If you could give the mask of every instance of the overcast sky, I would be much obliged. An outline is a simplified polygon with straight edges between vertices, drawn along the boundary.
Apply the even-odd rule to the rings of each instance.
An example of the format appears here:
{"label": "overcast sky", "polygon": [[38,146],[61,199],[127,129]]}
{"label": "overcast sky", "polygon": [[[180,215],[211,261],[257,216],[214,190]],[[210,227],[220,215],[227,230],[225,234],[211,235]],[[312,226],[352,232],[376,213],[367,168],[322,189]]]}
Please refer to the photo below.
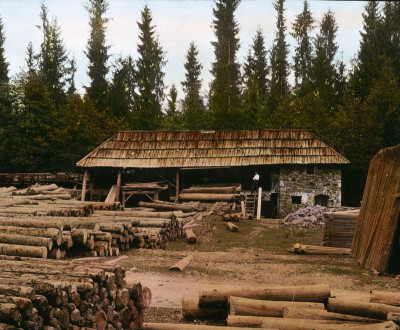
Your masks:
{"label": "overcast sky", "polygon": [[[111,60],[119,55],[132,55],[133,59],[137,59],[138,27],[142,8],[147,4],[151,10],[154,24],[161,44],[166,54],[165,85],[169,88],[174,82],[178,89],[178,98],[182,98],[181,85],[185,72],[183,65],[190,42],[194,41],[199,50],[199,59],[203,65],[202,77],[203,81],[203,91],[207,91],[211,76],[209,72],[214,55],[210,41],[215,40],[211,24],[213,17],[212,10],[215,2],[206,0],[191,1],[187,0],[164,1],[156,0],[111,0],[107,15],[110,19],[107,31],[107,42],[110,46]],[[5,49],[11,75],[20,71],[25,65],[26,49],[31,40],[37,52],[41,42],[41,33],[36,26],[41,24],[39,16],[41,0],[0,0],[0,14],[3,20],[6,39]],[[44,2],[48,8],[50,18],[56,17],[67,49],[70,57],[74,56],[77,62],[76,87],[82,92],[83,86],[88,84],[87,70],[88,62],[84,52],[89,35],[88,14],[84,7],[87,1],[83,0],[46,0]],[[362,15],[366,1],[315,1],[309,0],[309,4],[315,19],[319,21],[324,13],[329,9],[335,13],[339,29],[337,36],[339,47],[338,58],[343,58],[349,68],[350,60],[357,54],[362,26]],[[276,26],[275,11],[270,0],[243,0],[235,14],[240,28],[239,36],[241,45],[237,59],[242,64],[258,27],[261,27],[264,33],[267,49],[271,49]],[[286,0],[286,13],[288,32],[296,16],[302,11],[303,1],[295,0]],[[294,49],[294,39],[288,35],[287,40]]]}

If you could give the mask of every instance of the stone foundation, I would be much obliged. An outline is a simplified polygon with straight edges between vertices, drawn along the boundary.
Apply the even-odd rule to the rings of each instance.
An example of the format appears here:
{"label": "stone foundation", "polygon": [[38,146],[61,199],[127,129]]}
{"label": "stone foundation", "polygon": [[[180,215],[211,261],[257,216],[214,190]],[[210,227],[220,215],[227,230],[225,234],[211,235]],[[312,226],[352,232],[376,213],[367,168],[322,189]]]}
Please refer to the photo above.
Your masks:
{"label": "stone foundation", "polygon": [[330,165],[289,165],[287,166],[282,166],[280,170],[279,181],[279,218],[285,217],[288,214],[306,206],[316,205],[316,195],[320,205],[331,207],[336,207],[341,205],[341,170],[339,167]]}

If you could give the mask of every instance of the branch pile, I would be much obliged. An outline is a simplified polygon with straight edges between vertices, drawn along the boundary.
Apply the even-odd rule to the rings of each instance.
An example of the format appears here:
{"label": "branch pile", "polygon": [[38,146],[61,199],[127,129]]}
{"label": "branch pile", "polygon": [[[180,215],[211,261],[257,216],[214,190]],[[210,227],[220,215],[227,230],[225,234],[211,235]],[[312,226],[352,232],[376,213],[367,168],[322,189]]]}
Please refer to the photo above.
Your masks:
{"label": "branch pile", "polygon": [[108,266],[101,264],[84,262],[49,261],[27,258],[16,258],[1,256],[0,269],[0,329],[7,329],[21,328],[26,329],[79,329],[83,327],[102,329],[136,329],[142,327],[144,310],[149,307],[151,299],[151,291],[139,283],[127,287],[125,280],[125,270],[118,266]]}

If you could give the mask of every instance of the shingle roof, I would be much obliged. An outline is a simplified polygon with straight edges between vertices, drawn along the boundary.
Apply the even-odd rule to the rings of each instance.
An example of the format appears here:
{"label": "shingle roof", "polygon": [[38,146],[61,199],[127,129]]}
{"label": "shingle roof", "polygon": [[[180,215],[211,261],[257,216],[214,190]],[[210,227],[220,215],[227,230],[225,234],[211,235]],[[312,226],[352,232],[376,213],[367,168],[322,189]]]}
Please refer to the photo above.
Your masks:
{"label": "shingle roof", "polygon": [[301,130],[287,129],[285,130],[246,130],[224,131],[123,131],[117,133],[98,147],[77,163],[77,166],[86,167],[152,168],[161,168],[176,167],[183,168],[261,165],[286,164],[346,164],[350,162],[309,130]]}

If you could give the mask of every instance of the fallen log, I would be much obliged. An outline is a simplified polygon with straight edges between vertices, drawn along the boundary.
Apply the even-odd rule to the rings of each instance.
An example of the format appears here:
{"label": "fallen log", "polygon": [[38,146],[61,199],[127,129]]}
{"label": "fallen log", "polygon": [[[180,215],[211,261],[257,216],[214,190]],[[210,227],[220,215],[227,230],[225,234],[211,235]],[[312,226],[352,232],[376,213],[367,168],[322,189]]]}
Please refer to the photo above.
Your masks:
{"label": "fallen log", "polygon": [[27,236],[47,237],[53,239],[59,246],[62,242],[62,231],[58,229],[54,228],[34,228],[26,227],[6,226],[0,226],[0,233],[9,234],[15,234]]}
{"label": "fallen log", "polygon": [[239,230],[238,226],[237,226],[231,222],[226,222],[226,226],[230,231],[234,232],[238,232]]}
{"label": "fallen log", "polygon": [[345,321],[361,323],[376,323],[380,320],[356,316],[336,313],[332,313],[325,310],[321,310],[304,308],[288,308],[287,313],[282,317],[289,318],[303,319],[314,320],[324,320]]}
{"label": "fallen log", "polygon": [[361,325],[357,325],[353,322],[347,322],[328,320],[313,320],[295,319],[283,318],[265,317],[243,316],[229,315],[227,319],[227,326],[238,327],[263,328],[272,329],[303,329],[307,330],[324,329],[357,329],[361,330],[376,329],[398,329],[398,327],[391,321],[380,323]]}
{"label": "fallen log", "polygon": [[387,320],[388,313],[400,313],[400,307],[392,306],[384,304],[376,303],[367,303],[359,301],[347,299],[330,298],[328,302],[327,310],[330,312],[345,314],[370,318],[375,319],[383,320]]}
{"label": "fallen log", "polygon": [[26,191],[27,194],[37,194],[44,191],[51,191],[55,190],[59,188],[56,184],[52,184],[48,185],[43,185],[39,186],[29,187]]}
{"label": "fallen log", "polygon": [[238,187],[234,186],[231,186],[227,187],[192,187],[185,189],[182,190],[183,193],[196,193],[215,194],[233,194],[237,193],[238,189]]}
{"label": "fallen log", "polygon": [[0,188],[0,195],[8,194],[13,192],[17,190],[18,189],[12,186],[10,187],[8,187]]}
{"label": "fallen log", "polygon": [[254,328],[241,327],[221,326],[201,325],[170,323],[145,323],[142,329],[147,330],[245,330],[252,329]]}
{"label": "fallen log", "polygon": [[32,287],[26,286],[18,286],[5,284],[1,283],[0,286],[0,295],[13,296],[27,298],[31,300],[35,297],[35,291]]}
{"label": "fallen log", "polygon": [[210,289],[202,290],[199,295],[199,307],[226,307],[228,302],[228,296],[235,296],[255,299],[266,300],[289,301],[323,302],[326,302],[330,296],[330,288],[328,284],[317,284],[319,285],[293,286],[285,286],[267,287],[263,286],[241,287],[231,287],[217,286]]}
{"label": "fallen log", "polygon": [[228,194],[208,193],[181,193],[178,198],[182,201],[227,201],[225,202],[234,201],[236,197],[236,195],[234,194]]}
{"label": "fallen log", "polygon": [[10,303],[0,303],[0,322],[10,322],[13,324],[19,325],[22,320],[22,316],[19,311],[18,307],[14,304]]}
{"label": "fallen log", "polygon": [[5,244],[11,244],[33,246],[40,246],[45,247],[50,250],[51,250],[53,246],[53,242],[52,238],[22,235],[0,233],[0,243]]}
{"label": "fallen log", "polygon": [[185,297],[182,301],[182,313],[183,317],[189,320],[197,319],[204,320],[222,320],[226,319],[226,309],[216,309],[200,308],[198,305],[198,298],[191,298]]}
{"label": "fallen log", "polygon": [[332,247],[320,246],[306,245],[302,245],[298,243],[297,243],[293,245],[293,249],[288,251],[298,254],[309,254],[330,255],[350,255],[351,251],[351,249],[347,248],[340,248]]}
{"label": "fallen log", "polygon": [[29,315],[32,313],[33,305],[31,300],[27,298],[22,297],[8,296],[4,295],[0,295],[0,303],[10,303],[15,304],[20,311],[22,310],[25,314],[25,315]]}
{"label": "fallen log", "polygon": [[197,238],[192,229],[186,229],[184,232],[185,235],[188,242],[192,244],[196,243],[197,242]]}
{"label": "fallen log", "polygon": [[124,210],[126,211],[95,211],[94,215],[98,215],[110,217],[122,217],[143,218],[159,218],[170,219],[173,215],[178,218],[183,216],[185,214],[181,211],[169,212],[163,212],[141,211],[133,211],[133,209],[128,210],[130,211]]}
{"label": "fallen log", "polygon": [[12,226],[21,227],[42,228],[56,228],[62,230],[63,230],[64,227],[63,223],[59,222],[57,223],[44,220],[40,220],[36,219],[26,220],[13,219],[9,218],[11,219],[0,219],[0,226]]}
{"label": "fallen log", "polygon": [[388,312],[387,320],[389,321],[393,321],[397,323],[400,323],[400,313],[396,313],[390,312],[389,314]]}
{"label": "fallen log", "polygon": [[242,309],[252,310],[252,316],[264,316],[264,310],[268,310],[265,312],[269,314],[268,309],[281,309],[285,308],[290,309],[296,308],[297,309],[305,309],[324,310],[324,304],[322,303],[301,302],[283,301],[261,300],[251,299],[239,297],[231,296],[228,299],[228,314],[233,315],[250,315],[248,314],[241,314]]}
{"label": "fallen log", "polygon": [[139,204],[138,202],[139,207],[147,207],[156,209],[165,210],[179,211],[188,212],[203,211],[205,207],[196,207],[188,205],[181,204],[165,203],[149,203],[140,201]]}
{"label": "fallen log", "polygon": [[177,271],[181,272],[191,261],[193,259],[193,255],[189,255],[187,256],[179,261],[180,262],[175,263],[171,268],[170,266],[170,271]]}
{"label": "fallen log", "polygon": [[370,297],[369,302],[374,303],[379,303],[386,304],[394,306],[400,306],[400,293],[399,291],[395,292],[379,291],[373,290],[370,293]]}
{"label": "fallen log", "polygon": [[0,254],[2,254],[12,256],[34,257],[39,258],[47,258],[47,255],[48,251],[46,247],[30,246],[17,245],[7,244],[0,244]]}
{"label": "fallen log", "polygon": [[257,316],[280,317],[284,317],[287,312],[287,306],[268,304],[269,303],[263,304],[263,301],[260,301],[238,297],[230,296],[228,299],[228,309],[229,315],[240,315]]}

